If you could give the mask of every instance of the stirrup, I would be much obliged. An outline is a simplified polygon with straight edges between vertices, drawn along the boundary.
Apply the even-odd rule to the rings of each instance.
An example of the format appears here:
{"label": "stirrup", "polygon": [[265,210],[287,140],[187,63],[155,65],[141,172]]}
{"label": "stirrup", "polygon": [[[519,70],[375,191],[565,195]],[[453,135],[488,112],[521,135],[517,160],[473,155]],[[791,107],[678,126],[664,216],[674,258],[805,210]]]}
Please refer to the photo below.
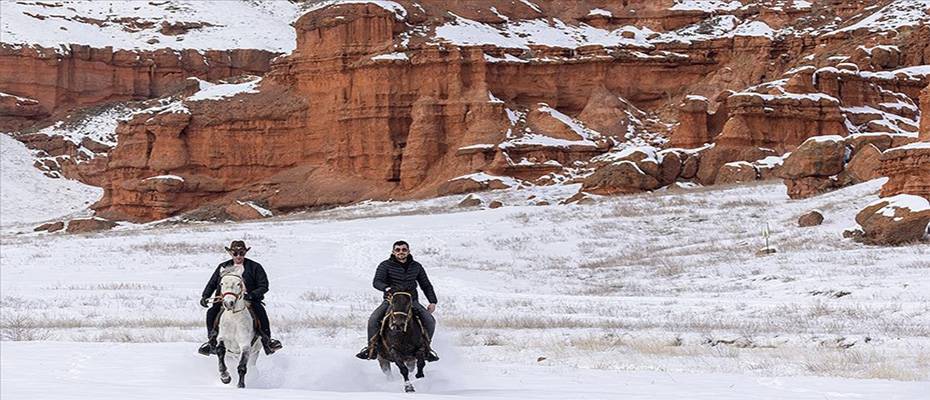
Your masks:
{"label": "stirrup", "polygon": [[370,351],[368,346],[365,347],[359,351],[359,353],[355,355],[358,358],[364,360],[368,360]]}
{"label": "stirrup", "polygon": [[273,339],[269,337],[262,337],[262,343],[264,351],[266,355],[270,355],[284,347],[279,340]]}
{"label": "stirrup", "polygon": [[439,358],[437,354],[431,348],[427,353],[425,357],[425,360],[431,362],[435,362],[439,360]]}
{"label": "stirrup", "polygon": [[371,346],[366,346],[355,356],[358,358],[364,360],[374,360],[378,358],[377,346],[373,349]]}
{"label": "stirrup", "polygon": [[208,341],[208,342],[202,344],[198,350],[198,353],[205,356],[210,356],[215,355],[216,351],[215,345]]}

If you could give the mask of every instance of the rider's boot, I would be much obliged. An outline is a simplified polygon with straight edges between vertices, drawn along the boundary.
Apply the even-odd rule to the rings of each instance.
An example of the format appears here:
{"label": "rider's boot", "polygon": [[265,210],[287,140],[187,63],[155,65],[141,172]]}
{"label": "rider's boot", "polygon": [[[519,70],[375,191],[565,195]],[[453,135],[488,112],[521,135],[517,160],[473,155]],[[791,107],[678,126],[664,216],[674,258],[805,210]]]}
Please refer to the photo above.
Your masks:
{"label": "rider's boot", "polygon": [[261,340],[265,354],[270,355],[274,353],[275,351],[280,350],[283,346],[280,341],[271,338],[265,335],[261,335]]}
{"label": "rider's boot", "polygon": [[216,329],[210,333],[208,337],[208,341],[200,346],[198,353],[205,356],[211,356],[216,354],[216,349],[217,343],[216,339],[217,335]]}
{"label": "rider's boot", "polygon": [[378,337],[377,335],[369,340],[369,345],[364,347],[356,356],[357,358],[365,360],[372,360],[377,359],[378,355],[378,349],[376,337]]}
{"label": "rider's boot", "polygon": [[369,356],[371,352],[369,346],[366,346],[360,350],[358,354],[356,354],[356,357],[363,360],[367,360],[370,359]]}
{"label": "rider's boot", "polygon": [[439,360],[439,358],[435,351],[431,350],[433,349],[431,348],[426,349],[428,350],[426,356],[425,355],[425,360],[430,362],[434,362]]}

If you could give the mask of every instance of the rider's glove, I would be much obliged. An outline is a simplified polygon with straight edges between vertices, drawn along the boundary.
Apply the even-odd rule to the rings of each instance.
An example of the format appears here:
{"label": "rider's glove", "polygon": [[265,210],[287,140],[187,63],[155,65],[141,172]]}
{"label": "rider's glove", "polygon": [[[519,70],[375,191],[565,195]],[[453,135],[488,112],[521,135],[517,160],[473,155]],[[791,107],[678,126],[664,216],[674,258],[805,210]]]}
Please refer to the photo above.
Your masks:
{"label": "rider's glove", "polygon": [[252,296],[251,293],[246,293],[245,295],[244,293],[243,299],[247,301],[254,301]]}
{"label": "rider's glove", "polygon": [[384,292],[389,295],[392,294],[393,294],[394,290],[392,289],[394,288],[388,287],[386,288],[385,288]]}
{"label": "rider's glove", "polygon": [[202,307],[207,308],[209,307],[209,302],[210,298],[208,297],[204,297],[199,302]]}

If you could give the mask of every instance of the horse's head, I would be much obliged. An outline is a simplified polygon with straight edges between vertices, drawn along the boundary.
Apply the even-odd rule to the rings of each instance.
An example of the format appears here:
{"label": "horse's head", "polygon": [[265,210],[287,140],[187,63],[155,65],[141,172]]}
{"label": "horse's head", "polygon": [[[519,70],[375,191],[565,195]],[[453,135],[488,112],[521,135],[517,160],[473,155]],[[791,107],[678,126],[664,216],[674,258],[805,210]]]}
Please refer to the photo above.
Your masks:
{"label": "horse's head", "polygon": [[234,274],[227,274],[222,277],[220,282],[221,296],[224,306],[228,310],[232,310],[239,299],[242,298],[245,289],[242,277]]}
{"label": "horse's head", "polygon": [[406,331],[408,325],[412,317],[412,307],[413,303],[412,296],[409,292],[394,292],[389,298],[390,307],[389,310],[390,315],[389,322],[390,328],[393,330],[399,330]]}

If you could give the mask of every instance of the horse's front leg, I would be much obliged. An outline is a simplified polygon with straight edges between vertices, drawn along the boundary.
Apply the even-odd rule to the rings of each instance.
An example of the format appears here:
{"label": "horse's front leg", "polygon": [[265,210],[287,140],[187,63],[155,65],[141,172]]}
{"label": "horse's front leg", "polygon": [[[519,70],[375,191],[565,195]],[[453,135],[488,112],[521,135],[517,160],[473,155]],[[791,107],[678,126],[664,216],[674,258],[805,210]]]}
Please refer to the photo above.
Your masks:
{"label": "horse's front leg", "polygon": [[251,349],[247,346],[242,345],[240,350],[241,352],[241,357],[238,366],[237,370],[239,375],[238,388],[244,388],[245,384],[244,379],[247,372],[247,365],[249,361]]}
{"label": "horse's front leg", "polygon": [[425,376],[423,370],[425,366],[426,362],[425,359],[425,355],[422,353],[417,353],[417,372],[415,376],[417,379],[422,378]]}
{"label": "horse's front leg", "polygon": [[413,384],[409,380],[409,370],[406,365],[406,364],[403,360],[394,361],[403,376],[404,382],[404,386],[405,392],[414,392],[415,390]]}
{"label": "horse's front leg", "polygon": [[221,381],[225,384],[230,383],[231,379],[225,362],[226,350],[225,346],[221,341],[217,346],[216,353],[218,357],[218,364],[220,375]]}

